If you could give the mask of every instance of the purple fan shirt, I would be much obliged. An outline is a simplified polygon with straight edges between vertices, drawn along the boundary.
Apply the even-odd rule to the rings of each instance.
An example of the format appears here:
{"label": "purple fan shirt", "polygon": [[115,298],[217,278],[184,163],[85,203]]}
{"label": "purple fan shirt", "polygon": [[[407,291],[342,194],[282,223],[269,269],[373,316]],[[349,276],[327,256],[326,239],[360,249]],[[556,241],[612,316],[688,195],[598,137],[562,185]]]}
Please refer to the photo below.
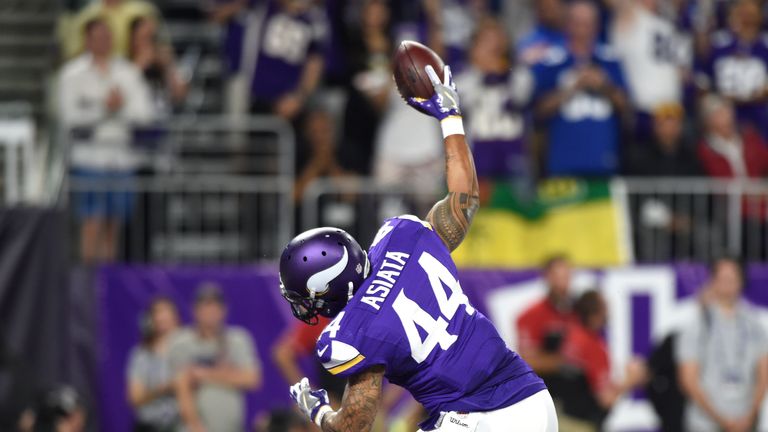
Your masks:
{"label": "purple fan shirt", "polygon": [[252,94],[256,99],[268,102],[274,101],[283,95],[295,90],[300,82],[306,60],[314,54],[322,55],[327,37],[327,18],[323,11],[313,8],[299,14],[290,14],[283,11],[279,1],[271,0],[267,6],[260,31],[258,49],[251,87]]}
{"label": "purple fan shirt", "polygon": [[[758,93],[762,93],[768,85],[768,35],[764,34],[751,43],[742,43],[729,31],[722,31],[715,34],[712,39],[712,52],[710,60],[706,66],[712,87],[720,94],[738,100],[752,97]],[[759,130],[764,137],[768,136],[768,109],[763,101],[754,103],[736,103],[736,115],[739,122],[750,124]]]}
{"label": "purple fan shirt", "polygon": [[389,381],[405,388],[428,410],[430,417],[420,425],[425,431],[435,428],[442,411],[485,412],[510,406],[546,389],[545,384],[515,352],[509,350],[490,321],[470,305],[458,282],[456,268],[446,247],[428,223],[412,216],[388,219],[380,229],[369,251],[371,270],[370,275],[340,314],[324,329],[317,342],[317,354],[324,367],[332,374],[346,377],[378,365],[385,366],[385,375]]}
{"label": "purple fan shirt", "polygon": [[473,67],[458,75],[456,81],[462,104],[462,109],[471,143],[476,170],[479,178],[490,178],[505,179],[516,176],[523,176],[528,173],[529,157],[526,147],[528,124],[526,109],[530,101],[533,90],[533,78],[527,67],[516,66],[500,74],[485,73]]}

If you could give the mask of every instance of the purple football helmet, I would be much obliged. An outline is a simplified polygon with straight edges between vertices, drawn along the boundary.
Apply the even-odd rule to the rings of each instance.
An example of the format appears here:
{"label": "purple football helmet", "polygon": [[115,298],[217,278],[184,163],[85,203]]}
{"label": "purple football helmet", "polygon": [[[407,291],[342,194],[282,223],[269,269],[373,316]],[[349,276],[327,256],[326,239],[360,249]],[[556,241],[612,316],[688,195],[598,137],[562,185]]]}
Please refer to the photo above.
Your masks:
{"label": "purple football helmet", "polygon": [[369,263],[366,253],[349,234],[339,228],[325,227],[309,230],[299,235],[289,242],[281,255],[279,271],[282,296],[290,303],[295,317],[311,325],[317,324],[318,320],[317,316],[334,317],[343,309],[368,275]]}

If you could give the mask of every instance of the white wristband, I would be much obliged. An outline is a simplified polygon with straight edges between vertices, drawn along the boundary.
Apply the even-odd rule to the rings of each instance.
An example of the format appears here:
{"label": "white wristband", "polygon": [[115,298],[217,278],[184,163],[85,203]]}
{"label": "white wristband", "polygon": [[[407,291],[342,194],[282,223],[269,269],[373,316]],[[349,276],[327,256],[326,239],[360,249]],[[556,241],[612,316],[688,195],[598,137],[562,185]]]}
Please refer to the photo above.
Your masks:
{"label": "white wristband", "polygon": [[328,405],[322,405],[318,410],[317,414],[316,414],[314,419],[313,419],[315,424],[322,429],[322,421],[324,416],[328,413],[333,411],[333,409]]}
{"label": "white wristband", "polygon": [[444,119],[440,122],[443,136],[444,139],[451,135],[465,135],[462,118],[461,116],[449,116]]}

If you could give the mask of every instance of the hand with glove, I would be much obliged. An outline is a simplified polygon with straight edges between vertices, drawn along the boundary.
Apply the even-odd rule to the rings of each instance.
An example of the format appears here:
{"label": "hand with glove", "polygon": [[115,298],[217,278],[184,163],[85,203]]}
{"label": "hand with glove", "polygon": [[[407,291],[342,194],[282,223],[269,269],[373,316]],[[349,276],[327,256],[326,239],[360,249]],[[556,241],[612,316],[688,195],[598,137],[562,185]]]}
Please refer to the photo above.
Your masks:
{"label": "hand with glove", "polygon": [[459,97],[456,86],[452,79],[451,71],[449,66],[445,66],[443,72],[443,80],[441,81],[433,67],[427,64],[425,71],[429,77],[435,92],[431,98],[427,99],[412,97],[407,100],[407,103],[414,108],[439,120],[441,123],[444,138],[450,135],[457,134],[464,135],[463,125],[459,103]]}
{"label": "hand with glove", "polygon": [[322,420],[324,415],[333,411],[330,405],[328,395],[325,389],[314,390],[310,387],[308,379],[305,377],[299,382],[290,387],[290,396],[297,404],[302,412],[306,415],[317,425],[322,428]]}

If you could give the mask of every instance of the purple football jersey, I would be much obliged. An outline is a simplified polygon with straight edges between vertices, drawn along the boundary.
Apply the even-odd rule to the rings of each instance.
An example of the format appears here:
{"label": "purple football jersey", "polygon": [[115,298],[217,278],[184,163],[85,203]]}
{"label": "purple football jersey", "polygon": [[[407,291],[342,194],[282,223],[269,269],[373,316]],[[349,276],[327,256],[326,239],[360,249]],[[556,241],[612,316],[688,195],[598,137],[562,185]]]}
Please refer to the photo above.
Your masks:
{"label": "purple football jersey", "polygon": [[388,219],[380,229],[369,251],[371,273],[341,313],[324,329],[317,342],[317,354],[325,368],[334,375],[348,376],[377,365],[383,365],[388,380],[407,389],[429,412],[431,416],[421,425],[424,430],[433,429],[442,411],[483,412],[507,407],[545,389],[544,383],[517,354],[509,350],[490,321],[470,305],[457,280],[457,270],[446,247],[428,223],[411,215]]}
{"label": "purple football jersey", "polygon": [[[730,31],[722,31],[715,34],[712,39],[712,52],[710,61],[707,66],[707,73],[712,81],[712,86],[718,93],[736,100],[749,98],[761,93],[768,85],[768,35],[763,35],[752,43],[748,44],[741,43]],[[752,103],[736,103],[736,114],[739,122],[753,125],[765,136],[768,126],[768,114],[764,101]]]}

